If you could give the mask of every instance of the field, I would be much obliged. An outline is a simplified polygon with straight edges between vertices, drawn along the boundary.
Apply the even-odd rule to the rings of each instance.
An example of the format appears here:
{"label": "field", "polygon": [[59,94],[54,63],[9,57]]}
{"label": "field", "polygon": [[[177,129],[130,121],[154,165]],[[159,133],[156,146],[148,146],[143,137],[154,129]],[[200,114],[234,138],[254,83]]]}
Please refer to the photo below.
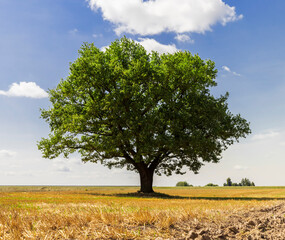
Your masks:
{"label": "field", "polygon": [[158,239],[263,239],[285,239],[285,208],[284,204],[285,194],[285,187],[207,187],[155,188],[155,191],[162,194],[151,196],[141,196],[134,193],[139,189],[135,187],[87,187],[11,186],[0,186],[0,239]]}

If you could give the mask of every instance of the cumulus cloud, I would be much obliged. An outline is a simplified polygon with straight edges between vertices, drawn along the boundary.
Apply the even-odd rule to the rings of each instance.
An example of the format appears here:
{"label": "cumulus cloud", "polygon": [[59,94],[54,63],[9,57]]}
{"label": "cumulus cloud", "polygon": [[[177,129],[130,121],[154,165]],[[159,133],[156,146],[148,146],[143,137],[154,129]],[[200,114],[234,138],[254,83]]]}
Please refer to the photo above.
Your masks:
{"label": "cumulus cloud", "polygon": [[38,98],[44,98],[48,97],[48,95],[46,91],[42,89],[34,82],[20,82],[19,84],[17,83],[13,83],[10,87],[8,91],[6,91],[0,90],[0,95],[2,95],[10,97],[19,97]]}
{"label": "cumulus cloud", "polygon": [[222,69],[225,71],[237,76],[241,76],[242,75],[233,71],[231,71],[231,69],[227,66],[222,66]]}
{"label": "cumulus cloud", "polygon": [[139,38],[139,41],[135,41],[141,44],[146,50],[146,51],[150,53],[152,51],[156,51],[161,54],[164,53],[174,53],[178,51],[175,44],[171,44],[165,45],[158,42],[154,39],[146,38]]}
{"label": "cumulus cloud", "polygon": [[1,150],[0,151],[0,159],[9,158],[13,157],[17,154],[15,152],[8,150],[3,150],[5,149]]}
{"label": "cumulus cloud", "polygon": [[[177,49],[175,44],[162,44],[158,42],[154,39],[148,38],[139,38],[139,41],[134,41],[140,44],[145,48],[148,53],[151,53],[151,51],[155,51],[161,54],[164,53],[173,53],[179,51],[179,49]],[[104,51],[108,48],[108,46],[105,46],[101,47],[101,50]]]}
{"label": "cumulus cloud", "polygon": [[230,68],[226,66],[222,66],[222,69],[228,72],[231,72]]}
{"label": "cumulus cloud", "polygon": [[186,34],[180,34],[176,35],[175,39],[180,42],[185,42],[194,43],[194,40],[190,38],[190,36]]}
{"label": "cumulus cloud", "polygon": [[273,131],[268,131],[268,132],[257,134],[256,134],[252,136],[252,140],[262,140],[277,137],[275,136],[279,136],[279,132]]}
{"label": "cumulus cloud", "polygon": [[209,31],[214,24],[219,23],[225,25],[229,22],[237,21],[243,17],[242,15],[237,15],[234,7],[232,7],[220,0],[150,0],[146,1],[140,0],[87,0],[91,9],[95,11],[99,9],[101,10],[104,19],[115,24],[115,31],[118,35],[124,32],[127,33],[145,35],[150,35],[159,34],[163,32],[171,32],[182,33],[191,32],[204,33],[205,31]]}

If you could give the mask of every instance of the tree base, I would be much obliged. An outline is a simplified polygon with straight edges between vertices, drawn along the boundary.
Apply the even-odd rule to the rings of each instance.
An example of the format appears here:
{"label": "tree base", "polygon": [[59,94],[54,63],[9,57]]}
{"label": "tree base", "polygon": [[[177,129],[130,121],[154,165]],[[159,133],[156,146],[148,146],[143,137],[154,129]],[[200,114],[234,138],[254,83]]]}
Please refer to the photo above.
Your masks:
{"label": "tree base", "polygon": [[144,193],[140,191],[136,191],[138,192],[131,192],[123,194],[116,194],[116,196],[129,197],[147,198],[154,198],[169,199],[173,199],[171,198],[178,199],[182,199],[186,198],[189,199],[186,197],[174,196],[163,193],[156,192],[148,193]]}
{"label": "tree base", "polygon": [[153,190],[149,191],[145,191],[139,190],[136,192],[139,194],[151,194],[155,193]]}

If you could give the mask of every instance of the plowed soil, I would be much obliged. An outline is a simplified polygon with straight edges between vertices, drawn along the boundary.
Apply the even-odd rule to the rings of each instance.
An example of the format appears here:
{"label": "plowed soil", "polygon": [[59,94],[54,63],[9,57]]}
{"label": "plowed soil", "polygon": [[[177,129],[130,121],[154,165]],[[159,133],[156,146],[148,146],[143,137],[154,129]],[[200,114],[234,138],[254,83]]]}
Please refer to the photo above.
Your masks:
{"label": "plowed soil", "polygon": [[275,206],[271,207],[259,208],[250,209],[252,210],[245,212],[240,211],[231,215],[225,216],[224,220],[219,222],[215,221],[211,222],[201,222],[193,223],[190,227],[187,223],[181,224],[180,228],[184,228],[184,232],[186,233],[186,228],[188,228],[188,233],[182,237],[178,232],[174,239],[193,239],[200,240],[223,239],[242,239],[255,240],[264,239],[281,240],[285,239],[285,202],[278,202]]}

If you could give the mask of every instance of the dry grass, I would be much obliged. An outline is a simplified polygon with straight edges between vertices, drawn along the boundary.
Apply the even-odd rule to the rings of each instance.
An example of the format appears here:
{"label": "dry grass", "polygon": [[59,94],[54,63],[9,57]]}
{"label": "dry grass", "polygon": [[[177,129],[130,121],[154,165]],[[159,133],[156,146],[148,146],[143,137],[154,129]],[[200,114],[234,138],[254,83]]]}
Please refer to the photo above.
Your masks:
{"label": "dry grass", "polygon": [[[283,196],[284,188],[249,188],[245,189],[215,188],[165,188],[155,189],[164,193],[173,195],[203,197],[220,197],[220,200],[212,200],[174,199],[125,197],[111,196],[116,193],[127,193],[136,189],[119,187],[115,188],[75,188],[68,189],[48,187],[40,190],[25,188],[12,191],[3,189],[0,193],[0,239],[154,239],[158,237],[167,238],[184,238],[192,227],[199,222],[214,222],[218,224],[226,220],[227,216],[236,212],[249,210],[253,208],[259,208],[276,204],[276,201],[239,200],[221,200],[225,196],[238,197],[260,197]],[[27,192],[20,192],[26,189]]]}

